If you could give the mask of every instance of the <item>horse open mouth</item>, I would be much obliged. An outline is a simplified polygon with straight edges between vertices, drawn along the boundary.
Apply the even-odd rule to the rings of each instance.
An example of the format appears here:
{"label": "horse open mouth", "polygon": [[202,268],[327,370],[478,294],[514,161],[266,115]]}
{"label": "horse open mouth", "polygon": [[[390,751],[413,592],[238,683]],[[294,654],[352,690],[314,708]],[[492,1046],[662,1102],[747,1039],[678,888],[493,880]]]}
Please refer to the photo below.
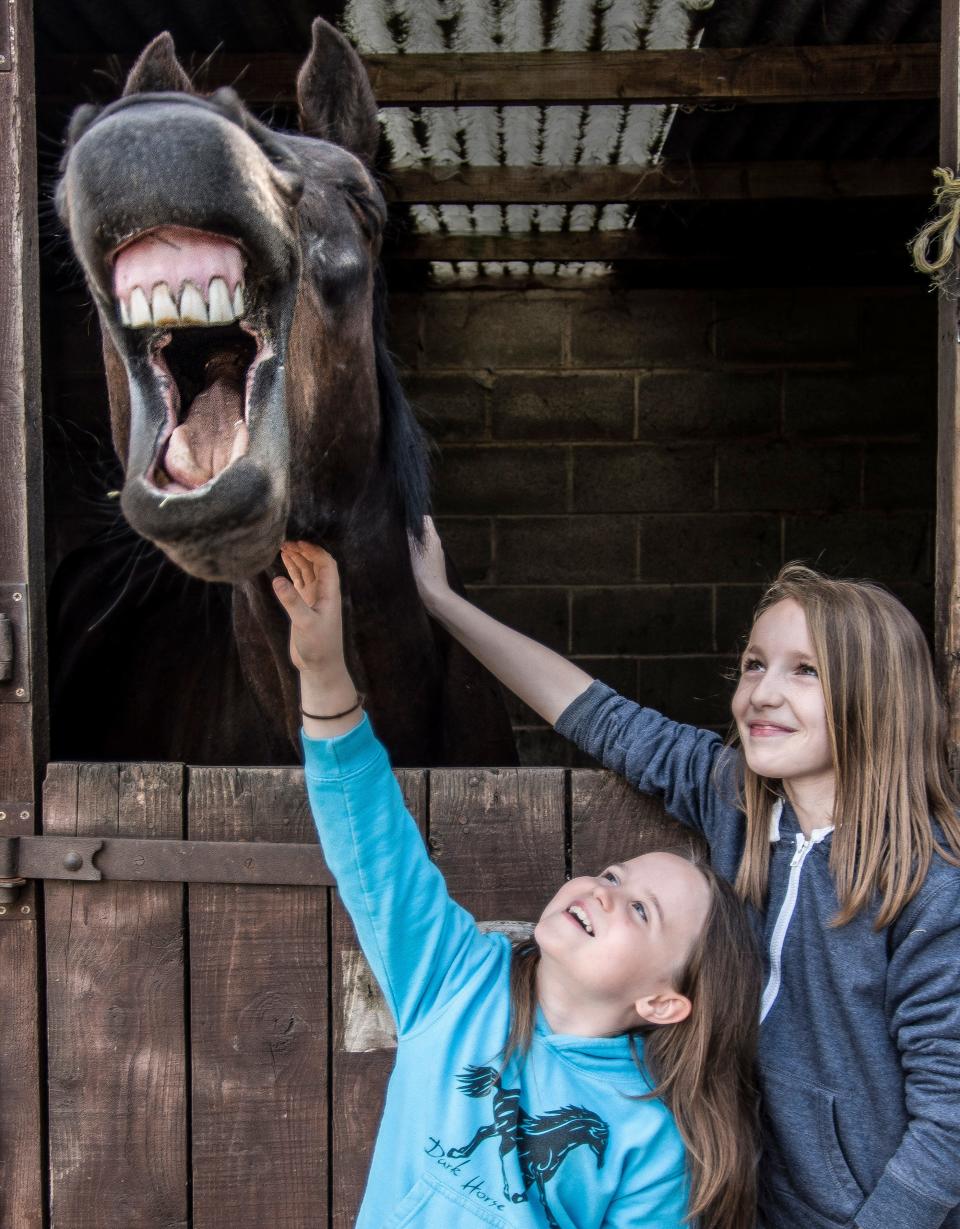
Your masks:
{"label": "horse open mouth", "polygon": [[211,233],[175,226],[162,226],[145,232],[119,249],[113,259],[113,290],[121,325],[145,341],[148,369],[166,409],[166,424],[144,478],[167,496],[191,492],[207,484],[248,451],[250,440],[249,396],[257,366],[273,352],[265,342],[265,314],[248,301],[247,262],[239,242]]}

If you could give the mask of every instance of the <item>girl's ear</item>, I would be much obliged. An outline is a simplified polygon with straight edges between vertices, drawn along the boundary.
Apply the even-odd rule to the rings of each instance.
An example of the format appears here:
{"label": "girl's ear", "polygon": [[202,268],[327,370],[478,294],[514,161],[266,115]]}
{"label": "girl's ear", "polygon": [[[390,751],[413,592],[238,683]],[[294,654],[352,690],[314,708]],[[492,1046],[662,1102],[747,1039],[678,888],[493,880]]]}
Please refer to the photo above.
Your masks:
{"label": "girl's ear", "polygon": [[638,999],[635,1003],[635,1008],[642,1021],[653,1026],[676,1024],[688,1018],[692,1010],[692,1002],[688,997],[676,991],[672,990]]}

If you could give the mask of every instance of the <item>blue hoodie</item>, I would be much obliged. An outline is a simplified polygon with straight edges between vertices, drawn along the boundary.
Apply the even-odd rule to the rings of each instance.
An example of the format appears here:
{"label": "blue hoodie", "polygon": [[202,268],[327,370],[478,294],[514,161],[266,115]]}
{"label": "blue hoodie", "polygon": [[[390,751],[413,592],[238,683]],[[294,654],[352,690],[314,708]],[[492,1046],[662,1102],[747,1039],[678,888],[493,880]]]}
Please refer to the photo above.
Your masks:
{"label": "blue hoodie", "polygon": [[[889,927],[876,931],[877,902],[842,928],[829,925],[840,908],[829,866],[832,828],[820,829],[805,839],[792,808],[786,803],[771,815],[769,896],[766,911],[752,915],[766,958],[759,1053],[765,1120],[761,1183],[761,1218],[768,1229],[960,1229],[960,871],[936,855],[920,892]],[[714,733],[670,721],[595,682],[562,713],[555,728],[642,792],[662,796],[668,813],[706,836],[715,868],[732,882],[745,847],[745,818],[732,801],[739,759]]]}
{"label": "blue hoodie", "polygon": [[501,1069],[501,1053],[508,1034],[510,945],[505,935],[480,933],[473,919],[451,900],[406,809],[385,754],[365,718],[353,731],[328,741],[303,738],[308,793],[324,854],[397,1025],[398,1049],[357,1229],[449,1229],[475,1225],[577,1229],[681,1229],[687,1206],[685,1151],[672,1116],[660,1101],[636,1099],[651,1090],[647,1076],[634,1064],[626,1037],[585,1038],[552,1034],[540,1014],[530,1052]]}

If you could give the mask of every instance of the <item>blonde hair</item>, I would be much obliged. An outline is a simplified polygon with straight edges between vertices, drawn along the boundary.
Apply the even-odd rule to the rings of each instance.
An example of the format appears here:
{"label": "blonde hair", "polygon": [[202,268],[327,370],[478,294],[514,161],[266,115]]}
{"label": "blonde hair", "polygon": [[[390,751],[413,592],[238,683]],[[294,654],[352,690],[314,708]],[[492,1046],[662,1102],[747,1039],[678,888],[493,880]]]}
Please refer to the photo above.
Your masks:
{"label": "blonde hair", "polygon": [[[758,1100],[755,1069],[762,967],[746,911],[730,884],[685,848],[666,850],[694,864],[705,877],[711,896],[706,920],[675,980],[674,988],[691,1000],[691,1016],[677,1023],[659,1026],[641,1025],[628,1033],[636,1066],[653,1080],[653,1088],[642,1099],[661,1099],[672,1114],[686,1148],[690,1190],[688,1221],[697,1218],[698,1229],[742,1229],[755,1223],[758,1146]],[[541,952],[532,937],[514,945],[510,981],[511,1014],[509,1035],[503,1053],[504,1067],[513,1053],[526,1054],[532,1041],[536,1007],[536,972]],[[635,1038],[644,1037],[642,1060]]]}
{"label": "blonde hair", "polygon": [[[953,864],[960,864],[960,825],[956,812],[958,797],[947,766],[945,706],[936,685],[928,645],[916,620],[891,593],[871,582],[829,578],[800,563],[785,565],[760,600],[753,620],[783,600],[792,599],[802,607],[818,664],[835,771],[834,832],[829,862],[840,906],[833,925],[845,925],[880,896],[875,929],[889,925],[920,889],[935,851]],[[770,856],[769,821],[771,805],[783,792],[782,783],[758,776],[743,762],[740,804],[746,815],[746,846],[735,884],[741,897],[761,909],[765,907]],[[938,842],[932,820],[940,826],[948,847]]]}

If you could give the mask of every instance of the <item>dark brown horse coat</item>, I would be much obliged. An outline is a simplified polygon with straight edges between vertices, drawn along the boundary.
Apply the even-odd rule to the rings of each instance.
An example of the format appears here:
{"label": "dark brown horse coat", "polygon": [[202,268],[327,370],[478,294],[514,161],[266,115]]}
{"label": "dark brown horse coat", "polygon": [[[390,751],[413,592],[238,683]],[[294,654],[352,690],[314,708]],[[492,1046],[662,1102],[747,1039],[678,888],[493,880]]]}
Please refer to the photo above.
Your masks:
{"label": "dark brown horse coat", "polygon": [[[167,34],[149,44],[130,74],[122,98],[103,109],[83,107],[72,117],[56,200],[100,317],[114,444],[125,471],[120,503],[129,525],[183,571],[147,569],[148,584],[131,569],[120,598],[123,543],[68,560],[55,581],[51,604],[55,654],[55,754],[91,758],[171,758],[199,762],[288,762],[295,759],[299,714],[295,678],[287,658],[285,617],[269,590],[280,542],[289,536],[323,543],[341,563],[350,661],[375,725],[398,765],[511,763],[515,759],[506,716],[494,682],[430,622],[416,592],[406,546],[428,506],[427,452],[387,354],[377,262],[386,207],[370,169],[379,135],[375,105],[363,67],[345,39],[318,18],[311,51],[297,79],[301,134],[274,133],[251,115],[231,88],[204,97],[194,92]],[[202,600],[184,572],[205,582]]]}

